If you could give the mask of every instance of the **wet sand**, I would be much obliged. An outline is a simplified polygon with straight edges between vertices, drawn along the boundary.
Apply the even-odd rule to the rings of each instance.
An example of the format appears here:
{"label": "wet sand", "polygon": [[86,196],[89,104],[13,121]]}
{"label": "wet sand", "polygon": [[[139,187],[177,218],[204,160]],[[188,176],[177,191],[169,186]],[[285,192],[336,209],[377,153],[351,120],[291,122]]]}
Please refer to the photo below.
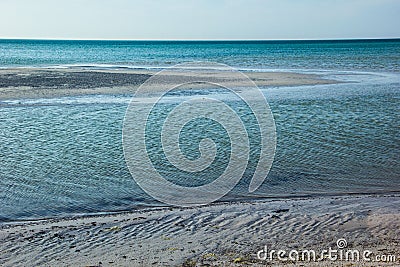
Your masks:
{"label": "wet sand", "polygon": [[[143,70],[106,70],[99,70],[53,69],[38,69],[20,68],[18,69],[6,69],[0,70],[0,100],[19,99],[50,98],[54,98],[68,96],[76,96],[102,94],[108,95],[113,94],[134,94],[139,86],[156,73],[151,71]],[[279,72],[247,72],[246,75],[260,87],[273,86],[289,86],[336,83],[339,81],[328,80],[317,75]],[[239,88],[248,85],[246,82],[235,80],[230,73],[224,72],[206,72],[195,75],[207,80],[211,80],[214,82],[222,81],[230,86]],[[170,72],[164,74],[162,79],[163,85],[167,84],[184,83],[189,80],[193,73],[189,72]],[[153,91],[161,90],[162,87],[155,85]],[[191,88],[207,88],[204,86],[194,86]]]}
{"label": "wet sand", "polygon": [[[94,216],[79,216],[62,219],[49,219],[40,221],[7,223],[0,226],[0,266],[272,266],[371,266],[400,266],[400,194],[384,195],[332,196],[215,204],[207,206],[191,208],[170,208],[146,210]],[[314,250],[318,253],[324,249],[337,249],[337,240],[342,238],[347,241],[346,249],[369,250],[373,253],[370,257],[378,255],[396,255],[396,262],[385,263],[363,261],[331,261],[326,258],[316,261],[279,261],[276,256],[271,260],[259,260],[256,254],[267,245],[272,250]]]}

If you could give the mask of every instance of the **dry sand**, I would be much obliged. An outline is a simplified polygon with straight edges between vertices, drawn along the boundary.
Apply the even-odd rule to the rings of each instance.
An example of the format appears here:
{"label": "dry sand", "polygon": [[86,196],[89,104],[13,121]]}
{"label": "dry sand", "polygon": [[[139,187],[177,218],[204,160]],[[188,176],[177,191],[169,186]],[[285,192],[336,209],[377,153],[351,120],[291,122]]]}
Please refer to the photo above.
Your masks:
{"label": "dry sand", "polygon": [[[79,217],[64,219],[51,219],[40,221],[5,224],[0,227],[0,266],[250,266],[365,266],[400,266],[400,258],[400,195],[369,195],[303,198],[299,199],[269,200],[241,203],[229,203],[190,208],[172,208],[137,211],[110,215]],[[283,261],[262,261],[257,259],[256,253],[267,245],[272,249],[297,250],[312,249],[318,253],[324,249],[336,248],[336,240],[344,237],[348,243],[347,249],[370,250],[375,255],[393,255],[397,257],[395,262],[382,264],[375,262],[330,261],[326,259],[316,263]]]}

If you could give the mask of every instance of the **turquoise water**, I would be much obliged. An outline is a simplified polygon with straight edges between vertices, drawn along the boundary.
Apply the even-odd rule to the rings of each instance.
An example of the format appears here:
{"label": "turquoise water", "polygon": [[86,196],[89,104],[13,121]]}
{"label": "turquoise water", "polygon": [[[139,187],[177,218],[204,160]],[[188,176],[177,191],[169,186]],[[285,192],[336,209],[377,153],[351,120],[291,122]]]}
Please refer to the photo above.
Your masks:
{"label": "turquoise water", "polygon": [[0,40],[0,67],[21,66],[60,66],[113,67],[164,67],[190,61],[209,61],[227,64],[234,67],[248,69],[318,69],[389,71],[398,71],[400,67],[400,52],[399,39],[393,40],[377,40],[321,41],[221,41],[217,42],[201,41],[184,42],[180,41],[90,41]]}
{"label": "turquoise water", "polygon": [[[251,141],[251,157],[243,179],[233,191],[223,199],[229,200],[321,194],[383,192],[400,190],[400,124],[399,120],[400,94],[400,40],[383,41],[267,42],[181,42],[40,41],[1,40],[0,45],[0,68],[36,66],[103,68],[159,68],[186,61],[197,60],[225,63],[246,70],[287,70],[317,74],[347,82],[331,85],[284,87],[267,87],[261,89],[270,104],[276,123],[278,143],[274,164],[264,184],[254,193],[248,193],[248,184],[259,154],[259,140],[257,127],[250,113],[227,93],[211,91],[201,93],[224,100],[246,121]],[[131,177],[124,160],[121,137],[123,118],[131,97],[118,95],[112,96],[97,95],[88,97],[70,97],[54,99],[3,101],[0,106],[0,221],[53,216],[61,216],[80,213],[112,211],[162,205],[140,190]],[[171,180],[178,184],[190,186],[199,185],[219,174],[225,167],[230,146],[223,129],[208,121],[200,120],[187,126],[181,136],[182,148],[190,158],[197,158],[199,140],[212,132],[218,146],[218,156],[213,166],[213,173],[188,174],[174,170],[165,160],[157,142],[157,130],[164,115],[188,95],[183,92],[169,96],[170,100],[153,115],[154,139],[150,151],[153,164]]]}

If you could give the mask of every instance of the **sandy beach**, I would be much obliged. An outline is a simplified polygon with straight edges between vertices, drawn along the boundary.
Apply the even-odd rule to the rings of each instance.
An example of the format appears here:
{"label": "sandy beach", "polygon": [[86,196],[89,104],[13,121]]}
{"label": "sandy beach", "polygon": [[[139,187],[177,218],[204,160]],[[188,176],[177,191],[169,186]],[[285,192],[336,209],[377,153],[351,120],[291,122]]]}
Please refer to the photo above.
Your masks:
{"label": "sandy beach", "polygon": [[[37,221],[8,223],[0,225],[0,266],[250,266],[398,266],[400,262],[399,238],[400,234],[400,194],[389,195],[368,195],[307,197],[292,199],[276,199],[239,203],[224,203],[192,208],[162,208],[110,214],[106,215],[78,216],[61,219],[46,219]],[[372,251],[370,262],[364,260],[354,261],[339,260],[333,261],[326,257],[315,261],[304,261],[278,260],[276,255],[271,259],[257,259],[257,253],[267,247],[272,250],[315,250],[317,254],[324,249],[337,249],[337,239],[346,239],[347,245],[343,250]],[[375,261],[376,255],[395,255],[395,262],[379,263]]]}

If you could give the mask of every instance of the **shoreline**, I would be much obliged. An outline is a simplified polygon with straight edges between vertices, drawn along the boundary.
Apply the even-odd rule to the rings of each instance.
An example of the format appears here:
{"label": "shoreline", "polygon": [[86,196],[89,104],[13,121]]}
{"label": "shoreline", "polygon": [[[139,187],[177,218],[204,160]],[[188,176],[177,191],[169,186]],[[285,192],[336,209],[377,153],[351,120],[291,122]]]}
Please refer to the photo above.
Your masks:
{"label": "shoreline", "polygon": [[[5,266],[25,265],[29,261],[32,265],[59,266],[201,266],[208,264],[212,266],[264,266],[267,262],[256,259],[256,253],[266,245],[276,249],[302,248],[318,250],[334,246],[337,239],[346,238],[350,248],[367,248],[375,253],[383,253],[397,255],[396,262],[384,266],[394,266],[400,263],[399,235],[400,223],[400,193],[378,195],[336,196],[290,199],[257,200],[252,202],[214,203],[206,206],[185,208],[174,207],[143,210],[112,214],[0,224],[0,265]],[[307,266],[337,266],[338,262],[323,261],[307,264]],[[269,263],[286,266],[289,262],[282,262],[275,259]]]}
{"label": "shoreline", "polygon": [[[269,202],[280,201],[312,200],[319,198],[353,197],[361,197],[365,196],[374,197],[378,197],[392,195],[400,195],[400,191],[384,191],[380,192],[357,192],[335,193],[306,193],[298,195],[292,195],[272,196],[268,197],[264,196],[249,198],[231,199],[224,200],[224,199],[204,205],[198,206],[199,207],[205,207],[223,205],[231,205],[245,203]],[[77,219],[83,219],[128,214],[136,212],[141,212],[162,211],[166,209],[177,208],[177,207],[165,204],[165,206],[159,205],[143,205],[126,209],[106,210],[97,212],[81,213],[73,213],[62,215],[48,216],[33,218],[9,219],[0,221],[0,228],[4,225],[15,225],[29,223],[55,221],[61,221]],[[178,207],[181,209],[190,209],[193,207]]]}
{"label": "shoreline", "polygon": [[[15,69],[0,69],[0,100],[20,100],[25,99],[52,98],[93,95],[105,95],[134,94],[138,87],[157,72],[146,70],[97,70],[75,69],[51,69],[31,68]],[[244,72],[258,87],[270,87],[332,84],[341,83],[341,81],[326,79],[321,75],[311,74],[303,74],[291,72]],[[227,72],[205,72],[200,75],[196,73],[196,77],[215,82],[221,81],[235,88],[245,87],[250,84],[246,81],[240,81]],[[164,85],[179,83],[184,83],[194,75],[189,72],[168,72],[163,78],[160,84],[155,84],[151,92],[157,93]],[[209,89],[211,86],[199,85],[193,85],[185,89]]]}

